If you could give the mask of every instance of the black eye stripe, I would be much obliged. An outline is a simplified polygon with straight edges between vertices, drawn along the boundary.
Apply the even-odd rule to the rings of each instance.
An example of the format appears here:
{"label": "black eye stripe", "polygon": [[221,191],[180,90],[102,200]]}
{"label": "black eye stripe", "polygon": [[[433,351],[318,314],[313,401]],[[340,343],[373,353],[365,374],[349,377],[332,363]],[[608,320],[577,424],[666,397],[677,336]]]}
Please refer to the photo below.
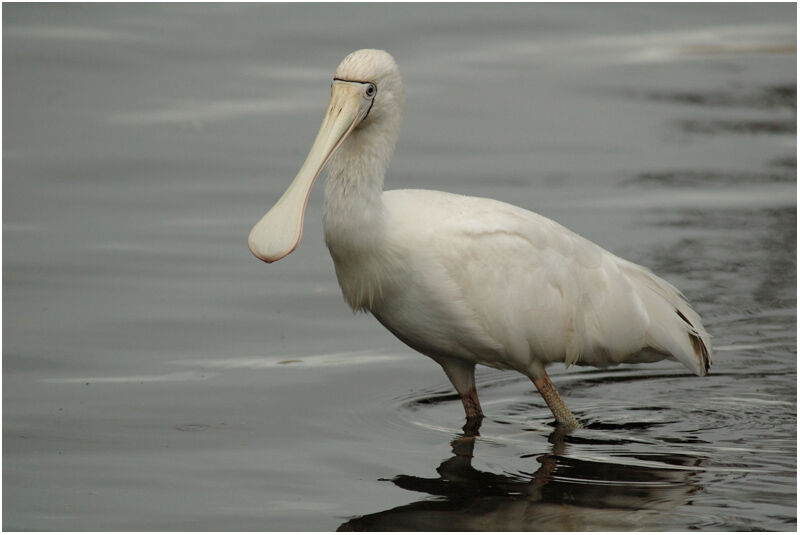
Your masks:
{"label": "black eye stripe", "polygon": [[374,82],[357,80],[353,80],[345,79],[334,77],[333,80],[335,82],[337,81],[349,83],[356,83],[368,85],[373,88],[373,94],[377,94],[377,86]]}
{"label": "black eye stripe", "polygon": [[367,84],[372,82],[367,81],[355,80],[351,80],[334,77],[333,80],[336,81],[347,82],[356,83]]}

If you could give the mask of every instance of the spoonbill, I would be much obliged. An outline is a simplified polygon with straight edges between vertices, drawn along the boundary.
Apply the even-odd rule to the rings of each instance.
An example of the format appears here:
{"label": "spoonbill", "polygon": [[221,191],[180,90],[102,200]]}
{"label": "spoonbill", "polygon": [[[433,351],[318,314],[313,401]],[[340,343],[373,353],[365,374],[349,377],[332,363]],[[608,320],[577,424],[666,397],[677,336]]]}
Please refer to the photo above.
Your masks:
{"label": "spoonbill", "polygon": [[554,362],[602,367],[628,362],[651,362],[665,359],[678,360],[698,376],[706,375],[711,361],[710,340],[699,316],[675,287],[645,268],[618,257],[551,220],[530,211],[495,200],[427,190],[383,190],[384,177],[397,140],[405,102],[404,85],[394,58],[383,50],[363,49],[349,54],[335,70],[327,112],[305,162],[284,194],[251,230],[247,246],[256,257],[270,264],[290,254],[301,241],[305,209],[312,185],[324,167],[328,174],[323,205],[324,236],[345,301],[355,311],[368,311],[403,343],[438,362],[460,396],[469,422],[483,418],[474,380],[475,364],[518,371],[531,379],[559,424],[572,428],[581,427],[544,370]]}

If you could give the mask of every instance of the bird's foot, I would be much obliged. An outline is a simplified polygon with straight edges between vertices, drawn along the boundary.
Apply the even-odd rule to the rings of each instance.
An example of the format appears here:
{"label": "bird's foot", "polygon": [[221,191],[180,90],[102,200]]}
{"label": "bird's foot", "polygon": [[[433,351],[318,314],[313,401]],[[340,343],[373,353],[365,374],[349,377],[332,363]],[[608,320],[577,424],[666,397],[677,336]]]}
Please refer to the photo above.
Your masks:
{"label": "bird's foot", "polygon": [[481,414],[470,417],[467,417],[466,422],[462,428],[465,438],[476,437],[480,435],[479,430],[483,420],[484,416]]}

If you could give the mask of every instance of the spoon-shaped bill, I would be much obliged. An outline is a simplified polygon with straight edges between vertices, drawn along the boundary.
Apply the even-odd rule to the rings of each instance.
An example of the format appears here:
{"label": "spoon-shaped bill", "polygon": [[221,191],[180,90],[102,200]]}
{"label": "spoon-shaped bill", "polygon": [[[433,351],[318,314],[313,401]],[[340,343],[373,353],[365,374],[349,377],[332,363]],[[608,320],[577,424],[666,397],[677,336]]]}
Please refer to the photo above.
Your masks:
{"label": "spoon-shaped bill", "polygon": [[298,245],[302,237],[303,223],[307,201],[314,182],[329,159],[347,136],[366,114],[369,109],[365,104],[360,88],[361,84],[335,81],[332,87],[331,97],[326,114],[316,138],[305,161],[296,176],[283,195],[252,229],[248,239],[248,248],[258,258],[269,263],[279,260],[292,252]]}

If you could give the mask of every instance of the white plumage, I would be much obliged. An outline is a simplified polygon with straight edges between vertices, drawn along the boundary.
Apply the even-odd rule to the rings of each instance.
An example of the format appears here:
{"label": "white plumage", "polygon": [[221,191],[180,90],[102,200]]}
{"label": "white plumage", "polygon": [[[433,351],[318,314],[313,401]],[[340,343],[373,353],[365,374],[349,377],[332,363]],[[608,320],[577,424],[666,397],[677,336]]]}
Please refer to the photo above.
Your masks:
{"label": "white plumage", "polygon": [[252,230],[249,245],[254,254],[269,263],[290,253],[300,240],[305,203],[314,180],[326,163],[328,169],[323,220],[326,240],[345,299],[353,309],[369,311],[404,343],[439,362],[462,398],[469,420],[482,416],[474,384],[474,364],[519,371],[532,379],[560,423],[578,425],[548,379],[544,367],[555,362],[603,367],[624,362],[650,362],[667,358],[677,360],[698,375],[705,375],[710,363],[709,338],[698,316],[677,289],[644,268],[616,256],[543,216],[500,201],[425,190],[382,191],[384,175],[399,131],[404,102],[403,84],[394,60],[384,51],[360,50],[346,57],[335,73],[330,107],[308,159],[285,195]]}

